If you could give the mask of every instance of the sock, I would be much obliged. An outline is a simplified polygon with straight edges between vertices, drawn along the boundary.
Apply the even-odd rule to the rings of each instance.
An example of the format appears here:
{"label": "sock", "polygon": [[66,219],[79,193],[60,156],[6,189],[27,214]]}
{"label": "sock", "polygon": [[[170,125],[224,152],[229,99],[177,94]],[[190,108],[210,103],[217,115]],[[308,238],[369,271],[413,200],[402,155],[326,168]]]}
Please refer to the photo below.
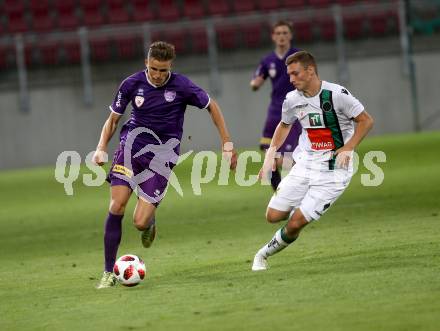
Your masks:
{"label": "sock", "polygon": [[118,248],[121,240],[122,232],[122,219],[124,215],[113,215],[110,211],[106,220],[104,232],[104,244],[105,266],[105,271],[112,272],[114,264],[116,260]]}
{"label": "sock", "polygon": [[277,231],[271,241],[260,249],[259,252],[261,254],[266,258],[275,254],[279,252],[288,246],[292,243],[297,239],[297,237],[293,238],[288,238],[286,235],[285,230],[285,226]]}
{"label": "sock", "polygon": [[278,169],[274,170],[276,171],[272,171],[271,180],[271,186],[275,192],[281,180],[281,175]]}

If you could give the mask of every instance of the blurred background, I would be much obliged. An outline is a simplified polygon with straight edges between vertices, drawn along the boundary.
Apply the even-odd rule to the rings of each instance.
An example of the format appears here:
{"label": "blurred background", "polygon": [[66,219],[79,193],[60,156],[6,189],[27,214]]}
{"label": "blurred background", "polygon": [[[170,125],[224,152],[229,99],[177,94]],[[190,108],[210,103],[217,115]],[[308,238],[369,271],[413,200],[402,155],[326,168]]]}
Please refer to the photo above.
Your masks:
{"label": "blurred background", "polygon": [[[291,20],[294,30],[293,46],[311,51],[317,59],[321,79],[336,82],[347,87],[377,120],[372,135],[440,129],[440,106],[438,100],[440,81],[440,0],[389,1],[367,0],[215,0],[0,0],[0,170],[54,164],[59,153],[68,150],[78,151],[83,157],[95,148],[103,124],[120,82],[129,75],[144,68],[145,45],[156,40],[164,40],[174,44],[178,53],[173,70],[187,75],[219,101],[234,139],[239,148],[257,148],[270,97],[270,81],[257,94],[250,91],[249,82],[262,57],[273,49],[270,26],[279,19]],[[207,113],[188,108],[182,145],[183,150],[219,149],[218,138]]]}

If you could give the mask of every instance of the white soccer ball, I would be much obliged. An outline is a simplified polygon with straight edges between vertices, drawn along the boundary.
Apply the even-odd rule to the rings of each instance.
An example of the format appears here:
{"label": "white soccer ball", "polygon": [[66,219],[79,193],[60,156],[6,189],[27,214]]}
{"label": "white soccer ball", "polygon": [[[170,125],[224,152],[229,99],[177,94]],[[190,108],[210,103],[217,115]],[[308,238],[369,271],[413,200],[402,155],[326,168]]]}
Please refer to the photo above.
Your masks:
{"label": "white soccer ball", "polygon": [[142,259],[135,255],[129,254],[120,257],[116,262],[114,266],[113,271],[118,280],[122,285],[131,287],[137,285],[145,278],[146,274],[146,268],[145,264]]}

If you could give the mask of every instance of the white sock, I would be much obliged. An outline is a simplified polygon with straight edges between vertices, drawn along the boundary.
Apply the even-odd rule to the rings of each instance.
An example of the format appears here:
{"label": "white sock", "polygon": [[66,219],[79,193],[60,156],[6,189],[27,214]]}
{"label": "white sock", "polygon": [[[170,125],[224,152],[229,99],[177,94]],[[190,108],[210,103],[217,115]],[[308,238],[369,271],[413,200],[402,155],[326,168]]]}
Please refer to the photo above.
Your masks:
{"label": "white sock", "polygon": [[282,229],[279,229],[275,234],[271,241],[262,247],[258,252],[258,253],[262,255],[266,258],[275,254],[279,252],[288,246],[289,244],[282,240],[281,235],[281,233]]}

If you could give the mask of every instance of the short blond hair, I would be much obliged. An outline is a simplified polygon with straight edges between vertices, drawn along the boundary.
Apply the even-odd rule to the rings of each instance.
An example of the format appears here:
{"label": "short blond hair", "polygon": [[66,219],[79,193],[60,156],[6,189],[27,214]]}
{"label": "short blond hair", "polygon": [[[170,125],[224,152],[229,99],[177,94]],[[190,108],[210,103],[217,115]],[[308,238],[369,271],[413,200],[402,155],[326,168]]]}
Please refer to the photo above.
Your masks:
{"label": "short blond hair", "polygon": [[300,63],[303,67],[307,69],[310,66],[314,67],[316,74],[318,73],[318,70],[316,62],[314,56],[310,53],[306,51],[298,51],[288,56],[285,62],[286,66],[290,65],[292,63]]}
{"label": "short blond hair", "polygon": [[148,58],[153,58],[159,61],[167,61],[174,60],[175,56],[175,49],[174,45],[171,44],[163,41],[156,41],[151,44],[148,50]]}

